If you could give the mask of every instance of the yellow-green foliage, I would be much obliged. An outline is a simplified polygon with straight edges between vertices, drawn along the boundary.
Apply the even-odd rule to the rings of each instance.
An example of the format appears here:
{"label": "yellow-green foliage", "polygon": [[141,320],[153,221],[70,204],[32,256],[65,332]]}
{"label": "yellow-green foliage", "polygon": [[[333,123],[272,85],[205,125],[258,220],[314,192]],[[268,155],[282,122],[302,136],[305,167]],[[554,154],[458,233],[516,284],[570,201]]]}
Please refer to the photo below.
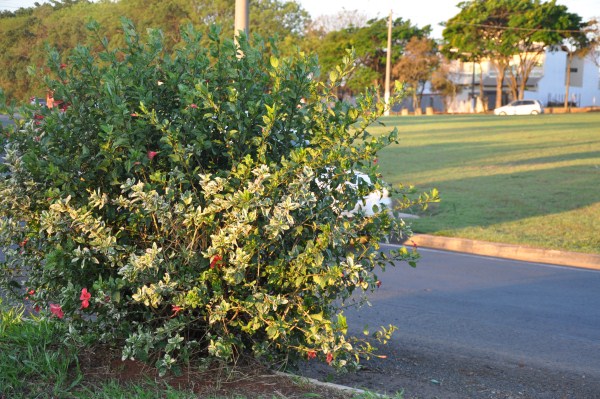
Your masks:
{"label": "yellow-green foliage", "polygon": [[[367,133],[369,126],[384,110],[369,93],[355,105],[338,101],[332,93],[352,68],[352,60],[347,57],[326,85],[317,81],[316,61],[303,55],[282,57],[274,46],[269,56],[261,42],[250,45],[243,36],[238,45],[222,38],[214,26],[209,35],[210,46],[203,48],[200,34],[190,27],[181,30],[183,39],[173,54],[165,50],[161,33],[153,30],[144,42],[129,21],[123,21],[126,46],[115,51],[102,40],[100,52],[81,46],[68,56],[50,51],[48,68],[53,72],[45,80],[62,104],[52,109],[29,106],[20,112],[25,118],[7,133],[6,164],[0,182],[0,247],[7,256],[0,264],[3,286],[10,291],[25,274],[24,286],[36,293],[29,295],[44,314],[67,322],[71,336],[123,344],[123,358],[153,359],[164,373],[180,358],[200,354],[231,359],[246,351],[273,361],[316,356],[338,367],[352,364],[371,347],[346,340],[346,322],[338,307],[356,291],[376,288],[375,268],[403,259],[414,265],[417,255],[404,249],[391,253],[379,251],[380,240],[407,232],[405,224],[387,209],[374,209],[374,215],[348,214],[366,194],[387,187],[376,172],[375,153],[395,139],[396,131],[376,138]],[[370,176],[352,186],[358,168]],[[98,25],[93,23],[89,27],[98,34]]]}

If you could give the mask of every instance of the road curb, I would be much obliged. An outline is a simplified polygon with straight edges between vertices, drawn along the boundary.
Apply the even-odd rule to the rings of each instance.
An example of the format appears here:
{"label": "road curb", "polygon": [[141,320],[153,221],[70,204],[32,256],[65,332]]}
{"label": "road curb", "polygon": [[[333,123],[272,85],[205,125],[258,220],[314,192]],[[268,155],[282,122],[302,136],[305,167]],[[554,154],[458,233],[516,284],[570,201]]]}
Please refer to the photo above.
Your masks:
{"label": "road curb", "polygon": [[362,389],[326,382],[320,381],[316,379],[307,377],[278,371],[273,371],[277,375],[293,379],[299,379],[307,382],[313,385],[324,387],[345,392],[349,392],[355,394],[367,394],[372,395],[369,397],[376,397],[384,399],[389,398],[387,395],[376,393],[370,391],[366,391]]}
{"label": "road curb", "polygon": [[600,255],[589,254],[574,252],[542,249],[518,245],[494,243],[490,242],[467,239],[436,236],[421,234],[416,234],[404,242],[422,247],[487,256],[532,262],[575,267],[597,270],[600,270]]}

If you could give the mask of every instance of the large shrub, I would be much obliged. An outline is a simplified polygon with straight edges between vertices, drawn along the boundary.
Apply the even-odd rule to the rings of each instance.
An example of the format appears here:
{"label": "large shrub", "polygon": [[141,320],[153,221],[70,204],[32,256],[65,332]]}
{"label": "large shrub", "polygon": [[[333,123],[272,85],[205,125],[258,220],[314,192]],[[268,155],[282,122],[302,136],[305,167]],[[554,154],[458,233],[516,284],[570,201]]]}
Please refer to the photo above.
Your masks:
{"label": "large shrub", "polygon": [[[396,132],[376,138],[366,131],[384,109],[368,92],[355,106],[337,100],[332,94],[353,65],[349,58],[321,84],[316,78],[319,73],[315,60],[302,54],[289,58],[280,58],[274,45],[250,44],[242,36],[238,46],[212,29],[209,48],[200,48],[200,36],[190,27],[183,29],[183,40],[172,55],[163,50],[161,32],[151,31],[144,43],[130,23],[124,22],[127,47],[110,51],[102,39],[97,48],[79,47],[66,58],[51,50],[47,85],[62,103],[53,109],[29,107],[15,128],[6,131],[5,162],[0,185],[0,246],[7,256],[1,262],[3,288],[26,297],[42,314],[68,324],[72,339],[122,343],[124,358],[154,359],[163,371],[175,364],[177,357],[195,355],[233,359],[245,351],[270,361],[318,357],[335,366],[352,365],[370,346],[346,339],[347,324],[340,309],[356,290],[367,291],[379,285],[374,268],[404,259],[413,265],[418,256],[413,250],[380,251],[379,241],[409,232],[403,221],[386,209],[374,209],[374,215],[350,212],[365,194],[387,187],[377,173],[375,153],[396,138]],[[368,174],[371,180],[348,185],[358,168]],[[411,200],[399,193],[399,207],[428,200],[427,196]]]}

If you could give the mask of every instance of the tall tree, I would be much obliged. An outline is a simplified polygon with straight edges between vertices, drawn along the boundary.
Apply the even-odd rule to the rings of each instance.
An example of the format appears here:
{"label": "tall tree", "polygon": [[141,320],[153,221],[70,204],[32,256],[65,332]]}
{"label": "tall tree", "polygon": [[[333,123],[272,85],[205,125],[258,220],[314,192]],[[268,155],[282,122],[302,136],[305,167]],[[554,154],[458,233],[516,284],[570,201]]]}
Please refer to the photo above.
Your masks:
{"label": "tall tree", "polygon": [[453,102],[456,96],[460,92],[460,87],[452,80],[448,60],[442,59],[438,68],[433,73],[430,80],[432,89],[443,97],[445,109],[448,109],[449,105]]}
{"label": "tall tree", "polygon": [[496,71],[496,108],[502,105],[503,84],[513,52],[512,45],[503,38],[504,29],[507,25],[510,14],[509,4],[515,2],[503,0],[496,1],[478,0],[461,2],[458,6],[462,9],[459,13],[446,22],[443,36],[446,43],[443,48],[444,55],[450,59],[457,59],[464,62],[476,63],[485,60],[489,60]]}
{"label": "tall tree", "polygon": [[501,105],[503,81],[507,71],[510,78],[510,88],[514,98],[522,98],[531,72],[548,47],[560,43],[570,32],[581,28],[580,17],[567,11],[567,7],[556,4],[555,0],[544,2],[540,0],[470,0],[459,4],[461,11],[447,22],[443,35],[448,47],[447,55],[452,56],[449,49],[454,49],[457,54],[467,55],[471,61],[481,58],[490,60],[497,72],[496,107]]}
{"label": "tall tree", "polygon": [[[352,26],[322,35],[318,38],[308,36],[302,47],[306,49],[310,49],[318,54],[320,63],[324,70],[331,70],[337,65],[349,49],[354,49],[356,60],[354,73],[347,81],[346,88],[352,90],[361,90],[368,86],[376,85],[382,88],[385,76],[388,22],[387,18],[369,20],[366,25],[362,27]],[[396,63],[402,54],[407,43],[413,37],[427,37],[431,31],[430,25],[420,28],[414,25],[408,20],[398,18],[393,21],[392,34],[392,63]]]}
{"label": "tall tree", "polygon": [[584,57],[593,51],[600,43],[600,38],[597,33],[597,21],[592,20],[582,25],[582,29],[570,31],[565,38],[561,49],[566,52],[567,56],[566,69],[565,95],[564,106],[565,110],[569,108],[569,93],[571,78],[571,68],[574,57]]}
{"label": "tall tree", "polygon": [[509,24],[504,36],[509,37],[511,42],[515,43],[515,54],[517,61],[515,68],[510,69],[511,86],[515,98],[522,99],[526,90],[528,79],[532,70],[539,62],[541,57],[550,46],[561,44],[564,39],[573,35],[573,33],[582,31],[581,17],[576,14],[568,12],[567,6],[557,5],[555,0],[547,2],[523,0],[516,5],[517,9],[510,17]]}
{"label": "tall tree", "polygon": [[[85,27],[89,19],[97,20],[102,28],[102,34],[107,37],[109,47],[114,48],[123,44],[124,38],[120,22],[122,16],[130,18],[141,32],[150,27],[162,29],[165,39],[165,48],[170,51],[173,45],[180,41],[180,26],[192,23],[199,30],[206,33],[210,24],[217,23],[226,31],[233,32],[234,7],[231,0],[103,0],[96,2],[85,0],[55,0],[51,3],[46,3],[9,13],[0,13],[0,86],[9,98],[22,100],[45,93],[44,83],[28,75],[28,67],[44,68],[43,54],[46,44],[56,48],[64,53],[87,40],[88,36]],[[265,37],[277,36],[290,46],[281,46],[292,50],[292,43],[297,43],[310,20],[309,14],[295,1],[279,0],[252,0],[250,11],[251,15],[250,32]]]}

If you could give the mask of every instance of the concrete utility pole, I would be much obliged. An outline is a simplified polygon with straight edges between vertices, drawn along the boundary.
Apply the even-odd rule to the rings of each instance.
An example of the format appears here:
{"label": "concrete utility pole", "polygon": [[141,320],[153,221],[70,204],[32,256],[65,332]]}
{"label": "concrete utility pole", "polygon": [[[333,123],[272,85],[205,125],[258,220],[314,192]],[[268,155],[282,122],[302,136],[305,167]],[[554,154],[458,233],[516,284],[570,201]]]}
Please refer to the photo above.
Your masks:
{"label": "concrete utility pole", "polygon": [[237,37],[241,31],[248,35],[249,31],[249,0],[236,0],[235,5],[235,20],[234,24],[235,36]]}
{"label": "concrete utility pole", "polygon": [[385,92],[384,97],[386,108],[384,115],[389,117],[390,113],[390,106],[389,102],[390,96],[390,91],[391,69],[391,60],[392,38],[392,9],[390,12],[388,24],[388,32],[387,51],[386,64],[385,87]]}

